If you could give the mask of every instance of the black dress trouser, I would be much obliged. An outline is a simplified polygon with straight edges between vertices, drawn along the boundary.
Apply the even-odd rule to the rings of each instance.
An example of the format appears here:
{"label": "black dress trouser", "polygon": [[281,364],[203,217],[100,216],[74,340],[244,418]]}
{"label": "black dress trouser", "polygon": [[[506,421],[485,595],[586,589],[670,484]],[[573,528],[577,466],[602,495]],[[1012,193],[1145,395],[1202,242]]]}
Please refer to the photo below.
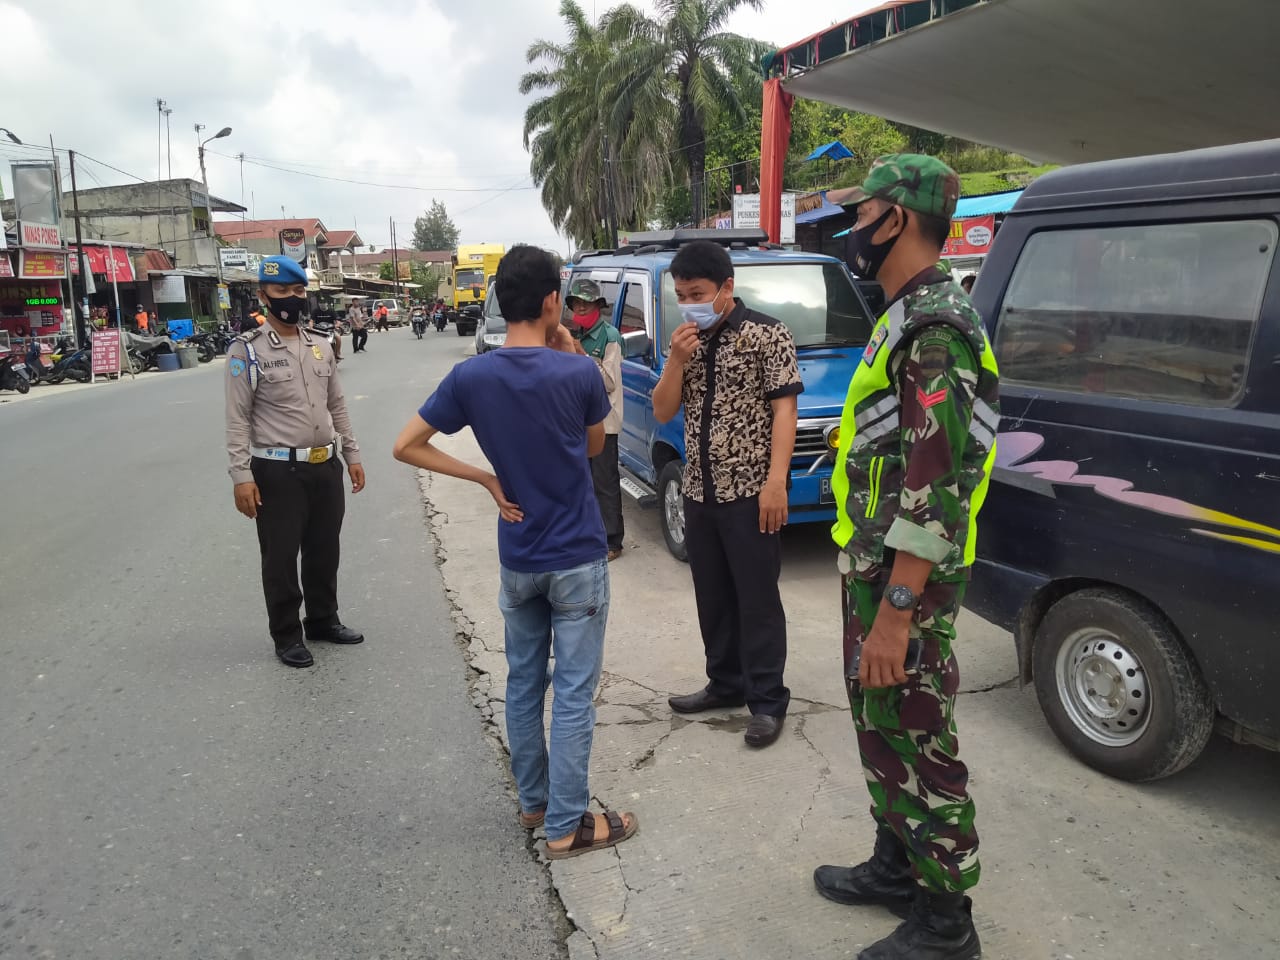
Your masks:
{"label": "black dress trouser", "polygon": [[352,330],[353,352],[360,351],[366,346],[368,338],[368,333],[367,329]]}
{"label": "black dress trouser", "polygon": [[[262,562],[262,577],[270,632],[278,651],[303,641],[303,626],[299,618],[299,606],[305,601],[307,632],[338,624],[337,582],[340,531],[345,511],[343,468],[338,457],[321,464],[253,459],[250,465],[262,499],[256,522]],[[299,585],[299,553],[301,553],[301,589]]]}
{"label": "black dress trouser", "polygon": [[589,460],[595,494],[604,524],[609,550],[622,549],[624,536],[622,497],[618,448],[619,438],[617,434],[607,434],[605,447],[599,455]]}
{"label": "black dress trouser", "polygon": [[719,697],[744,699],[752,713],[782,717],[788,710],[790,694],[783,681],[786,658],[786,622],[778,586],[781,567],[780,535],[759,532],[759,497],[708,504],[684,498],[686,544],[706,658],[710,692]]}

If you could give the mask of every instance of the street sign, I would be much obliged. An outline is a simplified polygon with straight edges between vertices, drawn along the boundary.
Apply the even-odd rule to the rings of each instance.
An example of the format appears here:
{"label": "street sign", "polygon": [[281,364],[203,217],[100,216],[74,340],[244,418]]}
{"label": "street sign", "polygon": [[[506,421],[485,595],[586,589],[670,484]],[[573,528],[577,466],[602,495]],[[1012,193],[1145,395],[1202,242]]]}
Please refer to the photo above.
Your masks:
{"label": "street sign", "polygon": [[307,257],[305,231],[300,228],[286,228],[279,231],[278,237],[280,242],[281,254],[300,263],[306,263]]}
{"label": "street sign", "polygon": [[91,361],[93,374],[118,373],[121,369],[120,333],[117,329],[107,331],[94,331],[91,336]]}

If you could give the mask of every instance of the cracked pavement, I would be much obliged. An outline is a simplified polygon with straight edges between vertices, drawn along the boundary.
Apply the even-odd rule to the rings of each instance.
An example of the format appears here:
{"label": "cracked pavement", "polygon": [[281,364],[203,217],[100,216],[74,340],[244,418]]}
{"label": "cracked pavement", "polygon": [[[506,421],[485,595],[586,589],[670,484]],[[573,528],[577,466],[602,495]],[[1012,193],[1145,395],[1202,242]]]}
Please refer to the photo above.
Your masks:
{"label": "cracked pavement", "polygon": [[[815,894],[810,874],[819,863],[856,863],[870,853],[873,837],[839,666],[839,589],[825,529],[794,527],[786,533],[783,590],[789,625],[788,681],[794,699],[781,740],[762,752],[744,746],[745,709],[675,717],[665,699],[706,683],[689,571],[666,554],[655,514],[626,503],[626,553],[611,566],[612,599],[590,777],[596,803],[639,815],[640,833],[611,851],[547,864],[574,931],[567,943],[572,960],[664,956],[697,958],[849,956],[891,931],[898,922],[884,911],[836,906]],[[1280,760],[1274,755],[1216,740],[1199,763],[1175,780],[1140,786],[1109,780],[1075,762],[1048,732],[1031,689],[1018,688],[1012,639],[966,611],[959,626],[962,691],[957,713],[982,838],[983,880],[975,892],[975,915],[987,957],[1012,960],[1163,959],[1169,956],[1252,957],[1280,951],[1280,829],[1269,812],[1280,784]],[[504,674],[493,502],[474,484],[423,476],[420,481],[456,626],[472,669],[472,697],[494,736],[504,742]],[[469,432],[440,444],[464,461],[484,462]]]}

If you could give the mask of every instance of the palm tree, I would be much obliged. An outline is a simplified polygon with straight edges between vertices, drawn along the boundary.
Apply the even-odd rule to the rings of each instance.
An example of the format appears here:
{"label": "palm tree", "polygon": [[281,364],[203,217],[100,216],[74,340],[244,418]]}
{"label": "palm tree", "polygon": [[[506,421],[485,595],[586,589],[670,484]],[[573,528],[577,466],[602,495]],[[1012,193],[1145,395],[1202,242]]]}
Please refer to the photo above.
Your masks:
{"label": "palm tree", "polygon": [[[620,77],[614,67],[615,50],[602,28],[595,27],[576,0],[563,0],[560,11],[570,34],[564,45],[538,40],[527,50],[527,61],[537,67],[522,77],[519,88],[524,96],[536,90],[545,94],[530,104],[525,113],[524,142],[531,155],[531,175],[541,190],[543,204],[556,227],[582,245],[612,246],[617,226],[642,224],[669,176],[669,161],[662,117],[654,118],[643,136],[638,134],[632,111],[616,109],[614,104]],[[634,98],[637,108],[651,109],[642,95]]]}
{"label": "palm tree", "polygon": [[614,124],[623,116],[635,117],[629,148],[635,150],[639,139],[651,136],[651,131],[674,129],[681,165],[689,176],[694,218],[705,218],[704,191],[707,128],[721,109],[736,121],[746,119],[734,82],[755,71],[768,46],[724,30],[731,15],[741,8],[762,9],[763,0],[654,0],[657,15],[654,19],[627,3],[608,12],[600,28],[617,52],[611,69],[617,85],[612,102]]}

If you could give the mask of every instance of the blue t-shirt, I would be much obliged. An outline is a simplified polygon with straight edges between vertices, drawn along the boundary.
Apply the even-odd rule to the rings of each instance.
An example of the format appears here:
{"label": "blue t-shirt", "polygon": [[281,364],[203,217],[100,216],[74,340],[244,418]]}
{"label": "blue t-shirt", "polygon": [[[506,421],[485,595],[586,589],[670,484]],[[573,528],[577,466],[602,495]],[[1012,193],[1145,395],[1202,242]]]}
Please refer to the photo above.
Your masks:
{"label": "blue t-shirt", "polygon": [[452,434],[469,425],[501,483],[506,497],[522,509],[524,521],[514,524],[498,519],[498,544],[501,564],[514,572],[537,573],[569,569],[606,557],[606,535],[594,492],[587,452],[587,427],[602,422],[610,412],[610,402],[596,364],[587,357],[539,347],[505,347],[457,364],[418,411],[423,420],[444,434]]}

